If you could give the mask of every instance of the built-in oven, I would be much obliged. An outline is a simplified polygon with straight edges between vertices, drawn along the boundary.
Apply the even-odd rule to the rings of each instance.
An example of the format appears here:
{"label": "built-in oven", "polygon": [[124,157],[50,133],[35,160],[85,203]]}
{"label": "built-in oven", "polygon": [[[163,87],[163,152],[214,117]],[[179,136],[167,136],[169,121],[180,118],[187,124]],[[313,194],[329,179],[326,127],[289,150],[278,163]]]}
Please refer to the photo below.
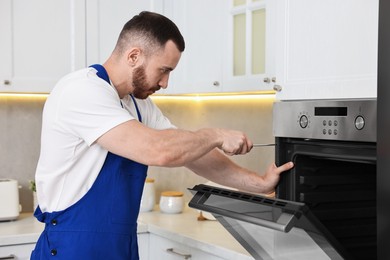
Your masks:
{"label": "built-in oven", "polygon": [[284,101],[274,103],[274,125],[276,164],[280,165],[291,160],[296,165],[293,169],[282,174],[276,190],[276,198],[268,198],[263,196],[202,185],[197,185],[191,189],[195,195],[189,203],[191,207],[211,212],[222,224],[247,250],[256,259],[376,259],[376,161],[376,100],[315,100],[311,101]]}

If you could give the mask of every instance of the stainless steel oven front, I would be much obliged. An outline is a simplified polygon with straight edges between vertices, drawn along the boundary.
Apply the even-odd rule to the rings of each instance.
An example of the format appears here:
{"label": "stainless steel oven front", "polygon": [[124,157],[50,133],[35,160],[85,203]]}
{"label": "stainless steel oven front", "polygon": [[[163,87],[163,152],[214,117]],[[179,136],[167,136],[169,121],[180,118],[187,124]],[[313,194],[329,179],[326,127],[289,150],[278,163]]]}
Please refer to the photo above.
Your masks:
{"label": "stainless steel oven front", "polygon": [[284,101],[274,103],[274,126],[276,162],[279,165],[292,160],[296,165],[291,171],[281,174],[281,179],[276,191],[276,198],[267,198],[262,196],[212,187],[199,184],[190,190],[195,194],[189,206],[211,212],[248,251],[256,259],[376,259],[376,100],[314,100],[312,101]]}
{"label": "stainless steel oven front", "polygon": [[276,138],[276,161],[278,165],[288,161],[294,161],[295,166],[290,173],[284,175],[279,184],[277,191],[278,198],[303,203],[309,207],[311,211],[330,233],[333,240],[339,244],[344,252],[345,258],[358,259],[376,259],[376,122],[376,100],[344,100],[332,101],[320,100],[322,101],[284,102],[275,103],[274,110],[274,134]]}

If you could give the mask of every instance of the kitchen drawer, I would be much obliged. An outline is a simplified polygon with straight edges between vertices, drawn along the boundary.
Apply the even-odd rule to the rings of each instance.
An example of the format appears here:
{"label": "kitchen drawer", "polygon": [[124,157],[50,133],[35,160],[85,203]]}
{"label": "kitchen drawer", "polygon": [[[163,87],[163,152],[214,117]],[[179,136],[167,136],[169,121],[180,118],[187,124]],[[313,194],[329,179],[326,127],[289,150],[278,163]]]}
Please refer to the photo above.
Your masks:
{"label": "kitchen drawer", "polygon": [[201,260],[205,259],[210,260],[222,260],[222,258],[196,248],[184,245],[184,244],[165,238],[158,236],[154,234],[150,234],[149,259],[177,260],[182,259]]}
{"label": "kitchen drawer", "polygon": [[28,244],[11,245],[7,246],[0,246],[0,259],[11,259],[26,260],[30,259],[31,253],[35,246],[35,243],[30,243]]}

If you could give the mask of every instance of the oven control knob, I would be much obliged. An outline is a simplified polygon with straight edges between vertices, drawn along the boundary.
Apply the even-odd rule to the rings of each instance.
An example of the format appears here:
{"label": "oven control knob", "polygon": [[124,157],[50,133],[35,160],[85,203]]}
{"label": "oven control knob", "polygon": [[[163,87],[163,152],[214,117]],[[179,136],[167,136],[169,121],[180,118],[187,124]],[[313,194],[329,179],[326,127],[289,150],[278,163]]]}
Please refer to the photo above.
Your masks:
{"label": "oven control knob", "polygon": [[299,125],[300,123],[301,128],[306,128],[308,125],[308,119],[306,115],[302,115],[299,120]]}
{"label": "oven control knob", "polygon": [[355,119],[355,125],[356,129],[361,130],[364,128],[365,122],[364,118],[361,116],[357,116]]}

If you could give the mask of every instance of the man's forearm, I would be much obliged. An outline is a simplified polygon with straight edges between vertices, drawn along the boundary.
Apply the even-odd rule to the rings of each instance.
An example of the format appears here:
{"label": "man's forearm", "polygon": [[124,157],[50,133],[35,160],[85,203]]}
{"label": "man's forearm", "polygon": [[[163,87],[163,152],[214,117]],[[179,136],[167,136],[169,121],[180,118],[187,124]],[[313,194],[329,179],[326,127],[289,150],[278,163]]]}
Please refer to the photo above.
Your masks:
{"label": "man's forearm", "polygon": [[226,156],[220,152],[216,148],[214,150],[205,155],[197,160],[187,164],[186,167],[188,168],[197,174],[212,181],[222,185],[243,190],[255,192],[259,192],[259,188],[257,185],[262,182],[262,177],[253,172],[241,167],[235,163]]}

